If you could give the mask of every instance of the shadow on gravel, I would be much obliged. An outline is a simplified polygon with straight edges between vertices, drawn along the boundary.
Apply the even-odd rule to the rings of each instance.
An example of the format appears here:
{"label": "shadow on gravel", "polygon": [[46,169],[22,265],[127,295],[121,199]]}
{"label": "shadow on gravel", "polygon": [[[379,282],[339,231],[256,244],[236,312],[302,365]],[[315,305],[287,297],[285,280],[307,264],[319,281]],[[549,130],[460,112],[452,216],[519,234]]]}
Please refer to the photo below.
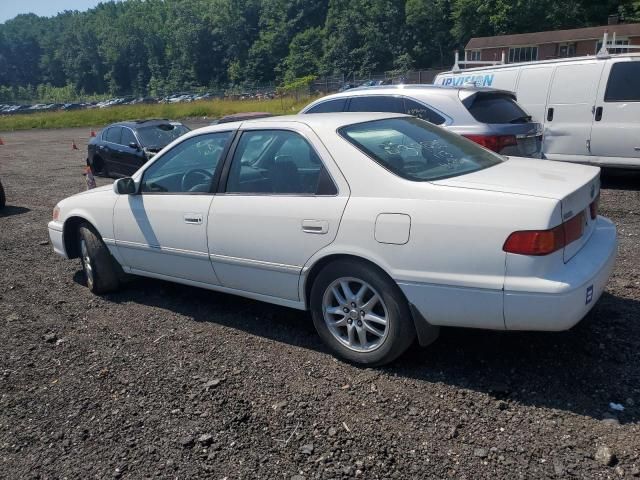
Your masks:
{"label": "shadow on gravel", "polygon": [[[620,423],[637,423],[640,419],[640,405],[626,408],[624,412],[610,412],[609,402],[627,404],[627,398],[639,399],[640,374],[638,349],[640,301],[604,294],[593,313],[570,331],[557,333],[501,332],[451,328],[443,329],[439,340],[426,349],[415,347],[393,364],[379,370],[384,374],[415,379],[426,383],[444,383],[460,389],[484,392],[495,399],[496,407],[489,402],[488,408],[508,408],[509,402],[568,411],[598,419],[610,418],[613,413]],[[169,310],[191,318],[197,322],[211,322],[276,341],[329,354],[317,335],[308,313],[229,295],[161,281],[141,279],[134,281],[120,293],[109,295],[104,299],[118,303],[133,302]],[[81,282],[82,275],[79,271],[75,280]]]}
{"label": "shadow on gravel", "polygon": [[608,169],[603,169],[601,173],[601,187],[607,189],[631,190],[633,191],[640,190],[640,171],[630,170]]}
{"label": "shadow on gravel", "polygon": [[0,211],[0,218],[2,217],[6,217],[24,214],[30,211],[30,209],[23,207],[7,205],[2,209]]}

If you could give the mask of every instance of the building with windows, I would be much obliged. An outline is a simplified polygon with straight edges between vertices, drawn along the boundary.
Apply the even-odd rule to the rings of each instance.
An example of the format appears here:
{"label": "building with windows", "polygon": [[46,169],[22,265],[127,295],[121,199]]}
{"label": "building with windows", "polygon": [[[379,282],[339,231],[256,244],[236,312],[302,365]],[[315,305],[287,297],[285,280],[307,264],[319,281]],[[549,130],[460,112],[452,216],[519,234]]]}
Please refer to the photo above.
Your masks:
{"label": "building with windows", "polygon": [[[506,62],[511,63],[590,55],[596,54],[601,48],[605,30],[609,35],[609,42],[613,41],[615,35],[615,44],[620,46],[631,45],[640,45],[640,23],[633,24],[612,24],[603,26],[566,30],[562,30],[498,36],[472,38],[465,47],[465,61],[484,61],[489,62],[500,61],[504,52]],[[622,49],[609,48],[609,53],[622,53]]]}

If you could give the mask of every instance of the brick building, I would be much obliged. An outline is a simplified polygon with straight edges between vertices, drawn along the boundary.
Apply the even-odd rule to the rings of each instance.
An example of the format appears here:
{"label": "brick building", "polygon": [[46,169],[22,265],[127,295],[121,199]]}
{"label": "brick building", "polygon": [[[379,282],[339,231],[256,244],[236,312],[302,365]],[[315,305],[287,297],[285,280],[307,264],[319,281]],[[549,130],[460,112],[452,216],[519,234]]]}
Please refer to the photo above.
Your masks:
{"label": "brick building", "polygon": [[[507,63],[589,55],[593,55],[600,49],[605,31],[609,32],[609,43],[615,34],[616,45],[640,45],[640,23],[633,24],[615,24],[603,26],[584,28],[487,37],[480,37],[472,38],[465,47],[465,56],[468,61],[500,61],[504,51]],[[610,53],[619,53],[624,51],[610,48]]]}

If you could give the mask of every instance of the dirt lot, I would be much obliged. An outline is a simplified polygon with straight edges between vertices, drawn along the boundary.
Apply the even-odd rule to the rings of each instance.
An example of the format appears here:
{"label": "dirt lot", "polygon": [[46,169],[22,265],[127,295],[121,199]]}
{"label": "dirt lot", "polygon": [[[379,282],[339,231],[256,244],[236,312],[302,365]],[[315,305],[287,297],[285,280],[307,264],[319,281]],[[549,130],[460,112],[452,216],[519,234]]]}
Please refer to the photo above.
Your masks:
{"label": "dirt lot", "polygon": [[[620,237],[619,260],[612,280],[594,315],[569,332],[557,334],[502,333],[447,329],[436,344],[425,350],[415,348],[388,369],[360,369],[332,358],[321,343],[307,314],[226,295],[140,278],[119,294],[93,297],[83,285],[79,261],[64,261],[53,254],[45,228],[56,201],[83,189],[82,165],[88,129],[0,134],[6,145],[0,147],[0,174],[10,205],[0,216],[0,477],[9,478],[342,478],[629,478],[640,474],[640,176],[625,174],[605,177],[601,211],[617,223]],[[625,411],[611,410],[610,401],[621,404]],[[82,150],[71,151],[72,138]]]}

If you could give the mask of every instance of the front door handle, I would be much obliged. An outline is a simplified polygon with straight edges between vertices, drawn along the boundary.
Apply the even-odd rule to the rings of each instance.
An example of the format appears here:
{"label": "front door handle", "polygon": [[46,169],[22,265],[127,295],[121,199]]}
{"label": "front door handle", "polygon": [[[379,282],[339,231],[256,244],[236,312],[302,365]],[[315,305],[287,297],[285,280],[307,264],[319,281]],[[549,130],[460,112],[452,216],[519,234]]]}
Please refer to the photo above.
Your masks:
{"label": "front door handle", "polygon": [[596,108],[595,113],[595,121],[601,121],[603,112],[603,108],[604,107],[600,106]]}
{"label": "front door handle", "polygon": [[186,224],[201,225],[203,222],[203,216],[202,214],[194,213],[185,213],[183,219],[184,217],[184,221]]}
{"label": "front door handle", "polygon": [[554,109],[555,108],[551,107],[548,109],[547,116],[547,121],[553,121],[554,115]]}
{"label": "front door handle", "polygon": [[318,234],[324,234],[328,233],[329,227],[329,222],[324,220],[302,220],[302,229],[305,233]]}

